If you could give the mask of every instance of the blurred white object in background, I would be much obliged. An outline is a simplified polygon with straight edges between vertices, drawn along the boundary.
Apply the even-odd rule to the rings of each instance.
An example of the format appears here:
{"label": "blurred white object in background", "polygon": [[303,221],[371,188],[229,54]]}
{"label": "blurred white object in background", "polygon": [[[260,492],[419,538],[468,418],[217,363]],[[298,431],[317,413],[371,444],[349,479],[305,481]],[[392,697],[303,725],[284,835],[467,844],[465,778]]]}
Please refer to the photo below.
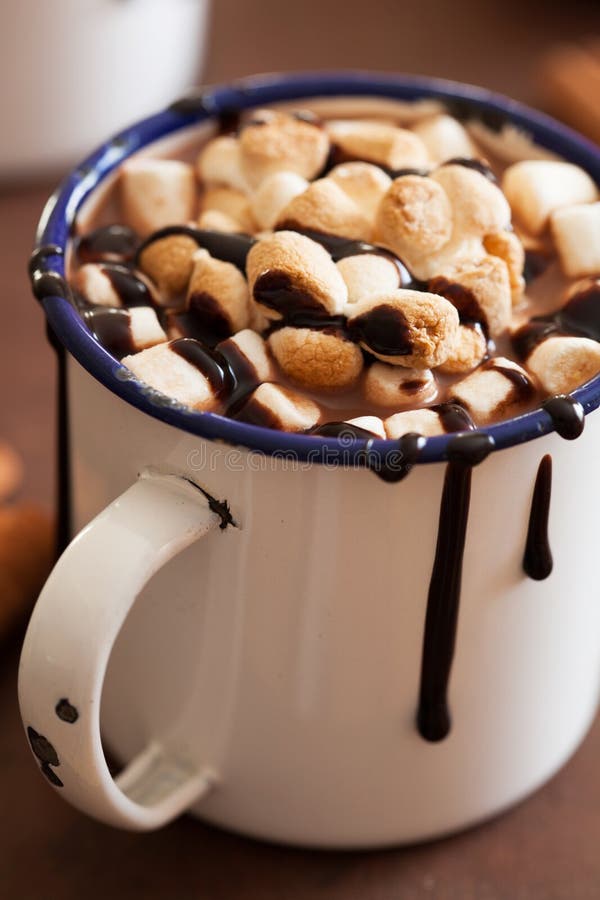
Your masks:
{"label": "blurred white object in background", "polygon": [[0,18],[0,179],[44,174],[67,166],[118,129],[172,101],[198,80],[202,68],[208,19],[209,0],[2,0]]}

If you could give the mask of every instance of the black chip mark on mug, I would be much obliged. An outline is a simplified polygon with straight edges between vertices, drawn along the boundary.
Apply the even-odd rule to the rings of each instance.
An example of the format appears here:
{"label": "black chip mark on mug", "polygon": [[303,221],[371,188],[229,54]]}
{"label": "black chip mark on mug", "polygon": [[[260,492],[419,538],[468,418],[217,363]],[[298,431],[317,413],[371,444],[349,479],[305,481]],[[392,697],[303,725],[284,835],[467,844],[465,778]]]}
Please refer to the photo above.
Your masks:
{"label": "black chip mark on mug", "polygon": [[56,774],[50,766],[60,766],[60,761],[57,753],[54,747],[46,737],[40,734],[29,725],[27,728],[27,734],[32,750],[34,754],[41,764],[40,768],[45,777],[56,787],[64,787],[62,780]]}
{"label": "black chip mark on mug", "polygon": [[220,530],[224,530],[229,526],[237,528],[238,526],[232,515],[228,502],[225,500],[221,501],[216,499],[200,486],[190,479],[184,477],[184,480],[201,492],[208,502],[209,507],[211,511],[216,513],[220,517],[221,521],[219,526]]}
{"label": "black chip mark on mug", "polygon": [[67,698],[61,698],[57,704],[56,703],[55,711],[58,718],[67,723],[72,724],[78,720],[79,716],[78,710],[69,702]]}

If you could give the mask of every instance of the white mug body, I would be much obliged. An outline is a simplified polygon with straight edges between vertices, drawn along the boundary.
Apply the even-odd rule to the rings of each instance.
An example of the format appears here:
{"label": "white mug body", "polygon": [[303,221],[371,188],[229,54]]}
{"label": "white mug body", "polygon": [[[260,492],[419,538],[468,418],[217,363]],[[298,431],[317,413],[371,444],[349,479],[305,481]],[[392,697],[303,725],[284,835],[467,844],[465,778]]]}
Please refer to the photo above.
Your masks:
{"label": "white mug body", "polygon": [[[69,360],[69,401],[75,530],[79,530],[145,470],[184,475],[229,505],[237,527],[215,531],[171,561],[146,587],[126,621],[109,663],[102,708],[103,735],[112,753],[124,765],[151,740],[187,747],[192,756],[216,773],[217,787],[192,811],[204,819],[260,838],[321,847],[367,847],[418,841],[451,832],[487,818],[525,796],[551,776],[575,750],[594,717],[600,680],[600,608],[597,599],[594,522],[600,499],[596,470],[600,414],[589,415],[583,437],[570,443],[554,434],[493,454],[473,471],[472,498],[467,534],[455,656],[449,685],[450,735],[436,744],[422,739],[416,725],[425,617],[436,543],[445,464],[418,465],[400,484],[387,484],[365,469],[316,465],[265,456],[186,434],[127,405]],[[522,567],[532,494],[539,463],[550,452],[555,470],[549,527],[555,568],[545,581],[530,580]]]}

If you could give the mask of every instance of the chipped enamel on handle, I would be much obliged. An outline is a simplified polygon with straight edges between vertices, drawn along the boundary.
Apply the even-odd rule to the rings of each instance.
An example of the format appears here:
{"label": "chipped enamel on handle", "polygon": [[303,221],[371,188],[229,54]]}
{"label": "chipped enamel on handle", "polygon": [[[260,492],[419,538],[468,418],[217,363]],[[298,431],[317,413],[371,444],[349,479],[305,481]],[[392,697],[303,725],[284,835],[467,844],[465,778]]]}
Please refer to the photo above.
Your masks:
{"label": "chipped enamel on handle", "polygon": [[114,781],[109,771],[102,748],[100,732],[100,704],[105,673],[114,642],[133,603],[151,576],[175,555],[225,521],[216,504],[196,486],[177,476],[145,474],[80,532],[59,559],[38,600],[26,636],[19,671],[19,701],[31,748],[46,778],[76,807],[108,824],[139,831],[157,828],[184,812],[210,790],[216,778],[212,771],[152,741]]}

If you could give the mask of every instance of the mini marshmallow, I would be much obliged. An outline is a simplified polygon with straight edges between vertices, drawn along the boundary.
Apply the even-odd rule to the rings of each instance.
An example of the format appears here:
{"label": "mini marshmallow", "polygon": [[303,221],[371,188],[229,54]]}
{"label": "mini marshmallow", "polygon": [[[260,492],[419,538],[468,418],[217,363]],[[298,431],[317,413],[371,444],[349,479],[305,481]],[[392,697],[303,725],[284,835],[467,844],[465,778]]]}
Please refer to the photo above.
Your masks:
{"label": "mini marshmallow", "polygon": [[196,241],[187,235],[181,234],[175,234],[151,242],[141,252],[139,262],[141,270],[152,279],[166,299],[170,300],[184,294],[187,288],[193,267],[193,257],[198,248]]}
{"label": "mini marshmallow", "polygon": [[445,434],[446,432],[443,426],[442,419],[437,411],[426,408],[401,412],[392,415],[383,421],[387,437],[391,439],[398,439],[409,433],[415,433],[426,437]]}
{"label": "mini marshmallow", "polygon": [[332,179],[324,178],[312,183],[303,193],[296,196],[281,210],[276,223],[276,228],[304,231],[312,231],[360,240],[369,240],[371,233],[371,226],[368,219],[350,197]]}
{"label": "mini marshmallow", "polygon": [[348,307],[346,312],[351,311],[352,305],[369,296],[394,290],[400,286],[400,273],[398,268],[391,258],[381,254],[368,253],[345,257],[339,260],[336,265],[346,284],[348,291]]}
{"label": "mini marshmallow", "polygon": [[239,138],[241,164],[244,175],[252,187],[257,188],[265,178],[276,172],[293,172],[311,181],[324,167],[329,151],[329,139],[324,129],[303,117],[272,110],[257,110],[252,116],[251,120],[244,125]]}
{"label": "mini marshmallow", "polygon": [[346,424],[353,426],[368,432],[379,438],[384,439],[386,438],[386,434],[383,422],[381,419],[375,416],[361,416],[346,421]]}
{"label": "mini marshmallow", "polygon": [[348,158],[362,160],[381,165],[391,170],[426,167],[429,162],[429,156],[425,145],[417,135],[408,130],[384,123],[349,120],[338,120],[326,123],[326,127],[332,141]]}
{"label": "mini marshmallow", "polygon": [[197,199],[195,178],[193,168],[188,164],[174,160],[143,158],[133,158],[125,161],[120,168],[119,182],[121,203],[125,222],[141,235],[145,236],[165,226],[187,222],[194,217]]}
{"label": "mini marshmallow", "polygon": [[437,384],[433,373],[428,369],[412,369],[378,362],[373,364],[368,368],[364,382],[364,389],[365,397],[368,402],[377,406],[397,408],[412,405],[422,405],[432,402],[437,394]]}
{"label": "mini marshmallow", "polygon": [[160,304],[161,300],[155,287],[142,273],[133,271],[119,264],[103,263],[89,263],[80,267],[75,276],[74,282],[77,289],[90,304],[98,306],[118,308],[128,305],[141,305]]}
{"label": "mini marshmallow", "polygon": [[279,385],[268,383],[264,383],[256,388],[240,410],[236,413],[235,418],[248,423],[289,432],[302,432],[307,431],[318,423],[321,413],[316,403],[301,394]]}
{"label": "mini marshmallow", "polygon": [[327,177],[335,182],[360,209],[370,222],[374,222],[380,201],[391,185],[392,180],[382,169],[369,163],[359,161],[355,162],[344,163],[334,167],[329,173]]}
{"label": "mini marshmallow", "polygon": [[551,228],[563,271],[567,276],[576,277],[600,274],[600,201],[584,205],[566,206],[554,212],[551,217]]}
{"label": "mini marshmallow", "polygon": [[470,372],[482,362],[487,353],[487,342],[481,329],[470,325],[460,324],[456,344],[446,361],[439,367],[439,371],[444,374],[461,374]]}
{"label": "mini marshmallow", "polygon": [[551,336],[534,348],[526,362],[526,366],[535,376],[548,394],[567,394],[591,379],[600,372],[600,344],[592,339],[581,337]]}
{"label": "mini marshmallow", "polygon": [[178,348],[183,349],[197,347],[200,351],[202,346],[192,339],[165,343],[126,357],[122,360],[122,364],[131,370],[136,378],[158,391],[183,404],[202,411],[212,411],[218,408],[219,401],[208,375],[178,352]]}
{"label": "mini marshmallow", "polygon": [[454,237],[464,238],[468,236],[482,238],[486,235],[510,228],[511,216],[511,209],[501,189],[480,172],[459,164],[442,165],[431,174],[431,178],[443,188],[451,205],[454,230]]}
{"label": "mini marshmallow", "polygon": [[343,312],[347,299],[347,289],[341,274],[325,249],[319,244],[305,236],[291,231],[280,231],[259,239],[250,249],[247,259],[247,272],[250,289],[261,311],[270,319],[276,319],[299,310],[319,315],[338,315]]}
{"label": "mini marshmallow", "polygon": [[129,309],[119,309],[99,308],[87,312],[84,316],[85,320],[93,334],[106,350],[119,359],[124,356],[167,341],[167,336],[161,327],[154,309],[140,306]]}
{"label": "mini marshmallow", "polygon": [[233,334],[247,327],[249,320],[249,293],[248,286],[244,277],[237,267],[230,263],[214,258],[204,249],[198,249],[194,255],[192,272],[189,283],[186,303],[188,311],[193,311],[214,331],[219,334]]}
{"label": "mini marshmallow", "polygon": [[567,162],[546,160],[529,160],[519,162],[511,166],[505,171],[502,181],[502,188],[515,215],[522,225],[533,235],[538,235],[546,228],[551,214],[561,207],[594,202],[597,198],[597,190],[593,181],[585,171],[577,166]]}
{"label": "mini marshmallow", "polygon": [[202,150],[197,160],[197,171],[200,179],[205,186],[218,185],[230,187],[246,193],[250,189],[242,170],[240,146],[238,138],[230,135],[223,135],[215,138],[208,142]]}
{"label": "mini marshmallow", "polygon": [[282,371],[296,384],[308,390],[332,391],[350,388],[355,384],[363,368],[363,356],[357,345],[340,335],[304,328],[284,327],[274,332],[268,339],[269,346]]}
{"label": "mini marshmallow", "polygon": [[436,367],[445,361],[452,351],[458,334],[459,319],[457,311],[449,301],[435,294],[405,289],[397,290],[369,297],[355,304],[348,320],[348,326],[351,336],[367,350],[382,361],[410,368],[424,369]]}
{"label": "mini marshmallow", "polygon": [[440,163],[452,158],[470,158],[476,155],[475,148],[468,134],[461,124],[454,117],[444,114],[433,116],[417,122],[411,129],[424,143],[431,158],[435,162]]}
{"label": "mini marshmallow", "polygon": [[239,190],[226,186],[212,186],[206,188],[201,198],[201,206],[202,212],[211,211],[219,211],[238,223],[238,231],[248,234],[253,234],[256,229],[256,222],[251,211],[249,199],[246,194]]}
{"label": "mini marshmallow", "polygon": [[251,202],[251,211],[260,228],[267,230],[273,229],[281,212],[294,198],[305,191],[309,186],[309,182],[301,176],[293,172],[281,171],[266,177],[252,197]]}
{"label": "mini marshmallow", "polygon": [[241,362],[247,373],[251,373],[257,383],[275,381],[276,377],[275,367],[269,355],[266,343],[260,335],[248,328],[244,329],[217,345],[216,349],[227,359],[234,371],[239,370]]}
{"label": "mini marshmallow", "polygon": [[495,337],[503,333],[510,323],[512,306],[512,302],[508,270],[504,262],[495,256],[487,256],[475,265],[459,267],[446,276],[439,276],[430,280],[428,289],[449,299],[457,308],[462,320],[480,322],[490,336]]}
{"label": "mini marshmallow", "polygon": [[239,222],[227,214],[218,210],[206,210],[200,213],[197,223],[198,227],[203,230],[234,234],[243,232],[242,228]]}
{"label": "mini marshmallow", "polygon": [[477,425],[486,425],[493,421],[519,412],[535,396],[535,388],[525,370],[511,360],[503,357],[497,357],[484,364],[461,381],[453,385],[451,389],[452,398],[466,408]]}
{"label": "mini marshmallow", "polygon": [[522,242],[515,232],[508,231],[503,231],[484,236],[484,248],[490,255],[498,257],[504,261],[508,270],[513,306],[519,302],[525,289],[525,281],[523,275],[525,260],[525,250]]}
{"label": "mini marshmallow", "polygon": [[431,178],[413,175],[396,178],[380,203],[376,217],[375,228],[376,237],[404,261],[418,277],[422,277],[418,267],[423,258],[442,249],[451,239],[453,226],[452,209],[443,187]]}

